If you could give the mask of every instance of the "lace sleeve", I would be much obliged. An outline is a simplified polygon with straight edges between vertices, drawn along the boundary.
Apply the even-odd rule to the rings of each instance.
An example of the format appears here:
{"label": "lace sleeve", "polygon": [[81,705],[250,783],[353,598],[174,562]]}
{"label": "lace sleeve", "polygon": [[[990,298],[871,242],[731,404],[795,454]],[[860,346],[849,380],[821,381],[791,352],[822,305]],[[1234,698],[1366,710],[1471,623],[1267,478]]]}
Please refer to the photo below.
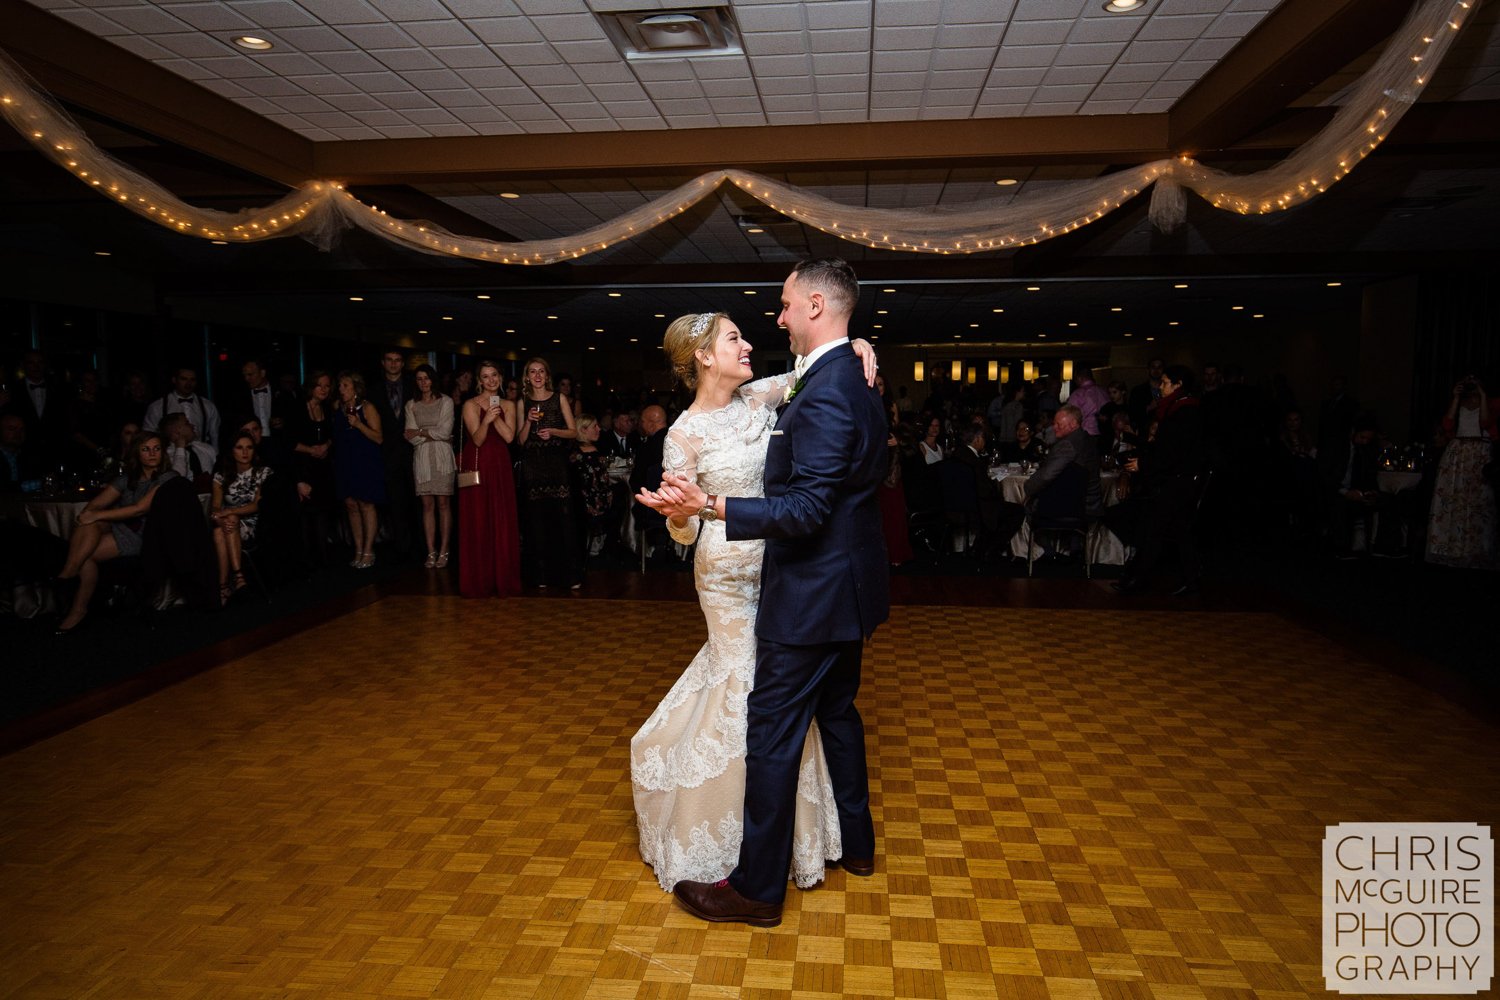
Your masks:
{"label": "lace sleeve", "polygon": [[[663,475],[675,473],[697,481],[697,463],[701,439],[687,433],[683,428],[674,425],[668,432],[663,448]],[[689,545],[696,541],[700,526],[700,520],[695,514],[680,528],[669,518],[667,524],[670,536],[680,544]]]}
{"label": "lace sleeve", "polygon": [[794,373],[789,372],[781,375],[772,376],[745,384],[738,391],[753,405],[777,407],[781,405],[787,393],[795,383]]}

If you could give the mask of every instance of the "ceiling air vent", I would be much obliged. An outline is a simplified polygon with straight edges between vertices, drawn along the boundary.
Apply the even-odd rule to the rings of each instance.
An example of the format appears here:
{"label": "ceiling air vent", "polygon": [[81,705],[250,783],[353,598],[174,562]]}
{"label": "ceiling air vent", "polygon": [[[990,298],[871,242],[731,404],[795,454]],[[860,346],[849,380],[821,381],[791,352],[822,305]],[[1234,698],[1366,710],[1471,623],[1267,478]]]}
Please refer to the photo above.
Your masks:
{"label": "ceiling air vent", "polygon": [[691,57],[744,54],[728,6],[707,6],[672,10],[618,11],[598,14],[608,35],[623,55],[630,60]]}

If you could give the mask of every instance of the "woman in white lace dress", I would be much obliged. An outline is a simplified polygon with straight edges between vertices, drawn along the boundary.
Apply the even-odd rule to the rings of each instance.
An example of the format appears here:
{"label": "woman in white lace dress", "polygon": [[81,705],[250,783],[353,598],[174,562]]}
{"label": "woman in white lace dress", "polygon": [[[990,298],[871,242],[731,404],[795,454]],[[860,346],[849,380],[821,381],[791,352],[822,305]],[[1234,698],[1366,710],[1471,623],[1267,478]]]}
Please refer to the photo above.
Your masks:
{"label": "woman in white lace dress", "polygon": [[[708,629],[708,640],[631,742],[631,770],[641,852],[665,891],[681,880],[714,881],[727,877],[738,861],[742,835],[748,696],[753,686],[756,648],[755,630],[764,544],[763,540],[727,541],[722,522],[692,517],[685,522],[667,521],[673,538],[686,545],[696,540],[695,581]],[[724,312],[683,316],[670,324],[663,344],[677,376],[696,391],[695,401],[670,428],[664,448],[664,470],[694,477],[704,491],[715,495],[762,496],[766,452],[779,407],[794,386],[791,374],[750,382],[750,345]],[[825,862],[839,859],[841,848],[839,821],[817,727],[813,722],[803,753],[791,878],[803,889],[822,881]],[[866,341],[854,342],[873,381],[874,355]]]}

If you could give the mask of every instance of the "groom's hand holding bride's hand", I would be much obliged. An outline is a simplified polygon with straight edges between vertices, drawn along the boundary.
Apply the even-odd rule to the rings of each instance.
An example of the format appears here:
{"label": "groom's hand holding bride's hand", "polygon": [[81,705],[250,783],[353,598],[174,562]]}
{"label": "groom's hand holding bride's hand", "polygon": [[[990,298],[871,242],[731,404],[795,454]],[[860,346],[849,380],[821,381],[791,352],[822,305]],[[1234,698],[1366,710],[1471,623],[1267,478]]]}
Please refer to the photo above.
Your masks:
{"label": "groom's hand holding bride's hand", "polygon": [[668,473],[657,491],[642,488],[637,495],[637,500],[648,507],[674,519],[684,519],[696,515],[705,505],[707,497],[693,479],[678,474]]}

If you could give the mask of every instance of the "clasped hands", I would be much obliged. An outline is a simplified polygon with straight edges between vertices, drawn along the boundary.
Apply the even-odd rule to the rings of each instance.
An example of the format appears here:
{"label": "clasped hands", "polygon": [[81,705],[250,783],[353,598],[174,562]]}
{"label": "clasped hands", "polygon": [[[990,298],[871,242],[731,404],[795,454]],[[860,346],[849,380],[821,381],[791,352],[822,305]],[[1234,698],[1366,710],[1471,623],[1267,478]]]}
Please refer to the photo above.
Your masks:
{"label": "clasped hands", "polygon": [[642,487],[635,498],[642,504],[670,518],[686,518],[697,515],[707,502],[707,496],[692,478],[677,473],[666,473],[658,490],[654,491]]}

